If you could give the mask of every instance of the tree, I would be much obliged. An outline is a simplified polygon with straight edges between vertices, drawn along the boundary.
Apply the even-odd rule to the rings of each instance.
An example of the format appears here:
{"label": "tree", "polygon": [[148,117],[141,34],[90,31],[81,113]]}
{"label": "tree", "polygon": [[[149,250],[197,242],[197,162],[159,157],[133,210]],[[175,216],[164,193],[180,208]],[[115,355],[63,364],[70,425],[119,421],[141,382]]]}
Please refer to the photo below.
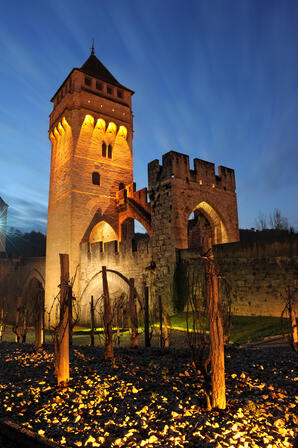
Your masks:
{"label": "tree", "polygon": [[262,212],[260,211],[258,216],[255,221],[255,225],[257,230],[262,231],[267,229],[267,219],[266,215]]}
{"label": "tree", "polygon": [[283,230],[288,230],[288,220],[287,218],[282,216],[281,213],[281,211],[279,209],[275,208],[273,212],[270,216],[269,219],[270,225],[272,229],[280,231]]}
{"label": "tree", "polygon": [[19,230],[14,228],[10,228],[7,236],[6,245],[6,252],[9,257],[17,257],[21,256],[28,257],[40,257],[45,256],[46,246],[46,236],[40,232],[32,231],[27,233],[23,233]]}

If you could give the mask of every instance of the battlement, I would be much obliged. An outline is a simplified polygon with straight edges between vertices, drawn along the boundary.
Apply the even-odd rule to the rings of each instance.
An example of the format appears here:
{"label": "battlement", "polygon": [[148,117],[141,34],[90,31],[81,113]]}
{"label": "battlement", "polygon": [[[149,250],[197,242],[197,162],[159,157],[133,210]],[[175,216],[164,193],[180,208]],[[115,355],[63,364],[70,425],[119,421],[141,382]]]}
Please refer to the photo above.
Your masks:
{"label": "battlement", "polygon": [[148,261],[148,264],[151,256],[151,245],[149,237],[137,241],[133,240],[120,242],[116,240],[105,243],[100,242],[92,243],[85,242],[80,245],[81,261],[86,263],[87,261],[91,262],[93,261],[100,264],[105,265],[125,264],[128,261],[133,259],[133,263],[144,263],[144,259]]}
{"label": "battlement", "polygon": [[147,188],[143,188],[139,190],[136,191],[136,186],[135,182],[134,182],[127,185],[122,189],[116,192],[116,203],[117,207],[119,207],[126,204],[127,202],[127,198],[133,199],[136,203],[143,207],[143,208],[149,212],[150,210],[150,205],[147,200]]}
{"label": "battlement", "polygon": [[218,174],[215,173],[215,167],[214,163],[209,162],[199,159],[194,159],[194,169],[190,169],[189,156],[184,154],[173,151],[171,151],[163,155],[162,160],[162,166],[157,159],[154,160],[148,164],[148,176],[149,190],[157,183],[172,179],[181,179],[187,182],[196,182],[203,186],[204,185],[215,187],[230,191],[235,191],[235,177],[234,170],[226,167],[220,166],[218,168]]}

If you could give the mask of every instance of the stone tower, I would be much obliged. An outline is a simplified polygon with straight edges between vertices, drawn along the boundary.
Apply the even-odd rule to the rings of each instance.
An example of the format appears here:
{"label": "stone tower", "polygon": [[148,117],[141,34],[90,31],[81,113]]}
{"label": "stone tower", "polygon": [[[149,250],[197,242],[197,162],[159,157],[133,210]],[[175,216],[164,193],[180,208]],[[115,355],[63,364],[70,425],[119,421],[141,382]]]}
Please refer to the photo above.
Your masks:
{"label": "stone tower", "polygon": [[5,254],[6,248],[6,235],[7,217],[7,213],[8,205],[3,201],[1,197],[0,198],[0,256],[4,254]]}
{"label": "stone tower", "polygon": [[[67,77],[52,98],[53,110],[50,116],[49,137],[52,143],[47,236],[46,269],[46,307],[51,306],[52,300],[58,291],[60,269],[59,264],[59,253],[68,253],[70,258],[70,276],[73,277],[79,263],[80,243],[118,240],[119,225],[115,199],[117,191],[133,181],[133,158],[132,154],[133,118],[131,107],[131,97],[134,92],[120,84],[97,58],[92,47],[92,53],[81,68],[74,68]],[[77,280],[74,284],[74,295],[79,296],[79,286]]]}

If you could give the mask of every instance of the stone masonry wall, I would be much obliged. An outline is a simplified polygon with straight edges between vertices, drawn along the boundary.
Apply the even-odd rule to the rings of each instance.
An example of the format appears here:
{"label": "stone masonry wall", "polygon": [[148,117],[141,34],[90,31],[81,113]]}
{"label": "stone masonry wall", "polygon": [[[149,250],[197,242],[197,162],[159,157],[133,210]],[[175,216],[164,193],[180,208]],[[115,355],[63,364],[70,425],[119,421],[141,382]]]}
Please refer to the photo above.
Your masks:
{"label": "stone masonry wall", "polygon": [[[249,243],[237,243],[215,246],[214,251],[222,272],[232,287],[233,295],[234,296],[232,310],[234,314],[241,315],[257,315],[280,316],[284,306],[284,302],[283,298],[287,296],[287,286],[293,287],[298,294],[298,235],[289,235],[288,237],[277,241],[260,241]],[[196,263],[198,253],[194,251],[182,250],[180,254],[181,259],[192,265]]]}

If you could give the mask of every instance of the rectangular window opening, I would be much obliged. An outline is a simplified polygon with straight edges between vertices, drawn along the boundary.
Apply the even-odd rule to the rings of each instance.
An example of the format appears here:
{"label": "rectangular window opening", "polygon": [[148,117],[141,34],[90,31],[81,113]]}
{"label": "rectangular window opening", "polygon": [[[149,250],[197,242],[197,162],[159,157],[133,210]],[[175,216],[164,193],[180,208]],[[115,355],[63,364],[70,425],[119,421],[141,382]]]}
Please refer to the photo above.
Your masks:
{"label": "rectangular window opening", "polygon": [[110,144],[108,147],[108,158],[110,158],[111,160],[112,156],[112,147]]}
{"label": "rectangular window opening", "polygon": [[85,85],[90,86],[91,86],[91,78],[87,77],[85,77]]}
{"label": "rectangular window opening", "polygon": [[95,185],[100,185],[100,174],[97,172],[93,172],[92,175],[92,183]]}

